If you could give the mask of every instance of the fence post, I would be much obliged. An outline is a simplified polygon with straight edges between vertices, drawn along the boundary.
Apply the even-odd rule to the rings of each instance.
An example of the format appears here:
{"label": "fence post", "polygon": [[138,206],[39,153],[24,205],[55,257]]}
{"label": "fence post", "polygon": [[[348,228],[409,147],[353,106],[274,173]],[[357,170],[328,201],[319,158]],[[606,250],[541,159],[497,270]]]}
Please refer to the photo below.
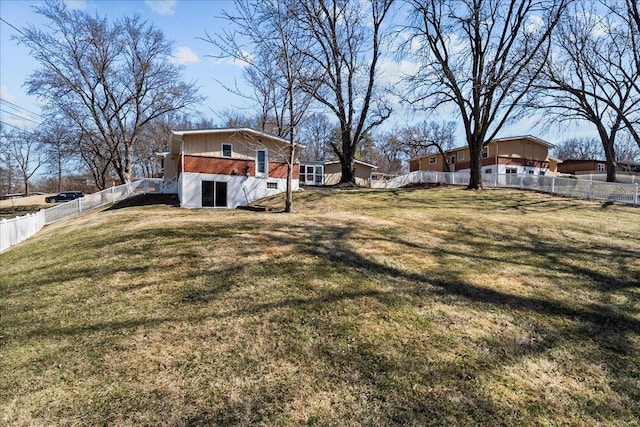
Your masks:
{"label": "fence post", "polygon": [[520,175],[520,189],[523,189],[524,187],[524,175]]}
{"label": "fence post", "polygon": [[498,175],[497,171],[494,175],[494,188],[497,188],[498,186]]}
{"label": "fence post", "polygon": [[77,199],[78,203],[78,213],[82,213],[82,207],[81,198],[79,198]]}
{"label": "fence post", "polygon": [[639,188],[639,184],[638,183],[634,183],[634,193],[633,202],[634,206],[637,206],[638,204],[638,196],[639,196],[638,192]]}
{"label": "fence post", "polygon": [[142,182],[144,183],[143,188],[143,195],[146,195],[148,191],[148,181],[146,179]]}
{"label": "fence post", "polygon": [[552,195],[555,191],[555,177],[552,177],[551,186],[551,193]]}
{"label": "fence post", "polygon": [[592,186],[593,182],[590,180],[588,183],[588,190],[587,199],[591,199],[592,197]]}

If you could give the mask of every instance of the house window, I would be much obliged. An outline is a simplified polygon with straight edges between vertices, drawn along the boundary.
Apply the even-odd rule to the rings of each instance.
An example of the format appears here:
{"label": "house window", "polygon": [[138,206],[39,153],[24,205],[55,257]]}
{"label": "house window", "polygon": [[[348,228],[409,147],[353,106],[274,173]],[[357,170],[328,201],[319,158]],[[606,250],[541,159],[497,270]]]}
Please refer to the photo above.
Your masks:
{"label": "house window", "polygon": [[507,169],[506,167],[505,173],[508,174],[517,174],[517,168],[512,168],[508,167]]}
{"label": "house window", "polygon": [[227,207],[227,182],[208,181],[202,180],[202,207]]}
{"label": "house window", "polygon": [[267,185],[267,189],[278,189],[278,183],[276,182],[268,182]]}
{"label": "house window", "polygon": [[489,157],[489,153],[488,146],[484,146],[482,152],[482,158],[487,158]]}
{"label": "house window", "polygon": [[542,176],[546,175],[546,172],[541,170],[539,173],[540,176]]}
{"label": "house window", "polygon": [[266,149],[258,149],[256,152],[256,177],[266,178],[268,174],[268,158]]}
{"label": "house window", "polygon": [[316,166],[315,169],[315,183],[319,185],[321,185],[323,182],[323,166]]}
{"label": "house window", "polygon": [[232,157],[232,151],[233,153],[232,146],[233,145],[229,144],[223,143],[222,146],[222,156],[225,157]]}
{"label": "house window", "polygon": [[485,173],[490,174],[492,173],[492,168],[488,168],[484,170]]}
{"label": "house window", "polygon": [[450,160],[450,164],[455,164],[456,162],[456,156],[454,155],[455,156],[451,156]]}
{"label": "house window", "polygon": [[598,163],[597,168],[598,171],[601,172],[605,171],[605,164],[601,163]]}
{"label": "house window", "polygon": [[430,165],[438,163],[437,162],[437,158],[434,156],[433,156],[429,158],[429,163]]}
{"label": "house window", "polygon": [[461,151],[457,153],[457,160],[460,161],[464,160],[464,151]]}
{"label": "house window", "polygon": [[530,170],[529,169],[528,174],[533,175],[535,174],[535,171],[534,170]]}

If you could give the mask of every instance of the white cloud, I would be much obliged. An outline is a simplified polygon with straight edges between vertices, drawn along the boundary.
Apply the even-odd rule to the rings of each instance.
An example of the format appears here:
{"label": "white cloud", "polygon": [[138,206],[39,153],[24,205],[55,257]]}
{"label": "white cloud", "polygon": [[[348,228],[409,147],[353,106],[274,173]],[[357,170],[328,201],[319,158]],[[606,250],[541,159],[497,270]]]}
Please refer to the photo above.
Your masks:
{"label": "white cloud", "polygon": [[87,0],[64,0],[65,5],[70,9],[73,10],[85,10],[87,6],[86,1]]}
{"label": "white cloud", "polygon": [[17,103],[17,98],[16,98],[8,92],[8,90],[5,86],[1,86],[0,89],[0,98],[13,103]]}
{"label": "white cloud", "polygon": [[162,15],[173,15],[175,12],[175,8],[178,0],[145,0],[145,3],[149,9],[155,13]]}
{"label": "white cloud", "polygon": [[196,63],[200,60],[199,56],[188,47],[178,47],[171,57],[169,57],[169,61],[173,63],[178,64]]}
{"label": "white cloud", "polygon": [[544,21],[541,17],[536,15],[533,15],[528,17],[526,21],[524,26],[525,32],[530,33],[535,33],[543,29],[545,25]]}

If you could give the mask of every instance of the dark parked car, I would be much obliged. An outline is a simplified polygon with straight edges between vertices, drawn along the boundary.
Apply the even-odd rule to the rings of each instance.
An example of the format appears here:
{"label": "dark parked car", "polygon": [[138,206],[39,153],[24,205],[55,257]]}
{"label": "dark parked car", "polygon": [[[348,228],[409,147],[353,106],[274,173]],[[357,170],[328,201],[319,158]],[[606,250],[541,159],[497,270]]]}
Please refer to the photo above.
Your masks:
{"label": "dark parked car", "polygon": [[79,191],[66,191],[58,194],[54,196],[50,196],[45,198],[45,203],[55,203],[71,201],[79,198],[84,197],[83,193]]}

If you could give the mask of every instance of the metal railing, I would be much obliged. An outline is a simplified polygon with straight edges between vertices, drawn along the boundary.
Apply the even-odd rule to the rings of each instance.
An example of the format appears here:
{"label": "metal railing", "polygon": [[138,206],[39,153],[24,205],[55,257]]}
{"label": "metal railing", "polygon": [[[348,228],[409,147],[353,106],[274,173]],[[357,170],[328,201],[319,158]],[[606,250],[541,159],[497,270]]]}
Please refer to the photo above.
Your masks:
{"label": "metal railing", "polygon": [[85,197],[57,205],[46,209],[42,209],[36,213],[9,219],[0,220],[0,252],[5,250],[17,244],[34,235],[45,225],[85,212],[141,194],[156,193],[163,193],[163,179],[145,179],[134,182],[114,187],[95,193],[86,195]]}

